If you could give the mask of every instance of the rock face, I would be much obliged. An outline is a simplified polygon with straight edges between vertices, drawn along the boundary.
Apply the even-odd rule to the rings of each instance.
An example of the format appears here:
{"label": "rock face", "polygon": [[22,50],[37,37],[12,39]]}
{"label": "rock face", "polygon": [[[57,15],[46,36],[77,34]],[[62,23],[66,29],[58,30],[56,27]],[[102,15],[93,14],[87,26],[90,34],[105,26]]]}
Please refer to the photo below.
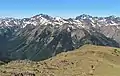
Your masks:
{"label": "rock face", "polygon": [[73,18],[68,19],[64,19],[60,17],[53,18],[53,17],[47,15],[41,14],[30,18],[18,19],[9,18],[3,19],[0,20],[0,60],[6,60],[4,61],[20,59],[41,60],[46,59],[53,56],[54,56],[59,53],[67,51],[70,51],[80,47],[81,46],[85,44],[90,44],[108,46],[119,47],[120,41],[118,40],[120,40],[119,36],[120,28],[119,23],[120,25],[120,18],[118,17],[111,16],[109,17],[94,17],[87,15],[82,15],[75,18],[77,19],[71,19]]}

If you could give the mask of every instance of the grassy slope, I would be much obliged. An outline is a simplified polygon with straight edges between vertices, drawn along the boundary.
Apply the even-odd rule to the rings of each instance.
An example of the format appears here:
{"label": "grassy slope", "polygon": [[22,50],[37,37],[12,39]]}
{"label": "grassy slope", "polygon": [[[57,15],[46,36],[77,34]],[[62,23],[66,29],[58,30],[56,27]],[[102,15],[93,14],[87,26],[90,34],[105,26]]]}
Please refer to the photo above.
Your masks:
{"label": "grassy slope", "polygon": [[14,74],[15,73],[17,74],[22,73],[27,75],[27,73],[32,74],[34,73],[37,76],[120,76],[120,52],[118,48],[107,47],[99,46],[90,45],[86,45],[82,47],[73,51],[59,54],[55,57],[39,62],[23,61],[14,61],[9,63],[5,65],[0,66],[0,76],[10,76]]}

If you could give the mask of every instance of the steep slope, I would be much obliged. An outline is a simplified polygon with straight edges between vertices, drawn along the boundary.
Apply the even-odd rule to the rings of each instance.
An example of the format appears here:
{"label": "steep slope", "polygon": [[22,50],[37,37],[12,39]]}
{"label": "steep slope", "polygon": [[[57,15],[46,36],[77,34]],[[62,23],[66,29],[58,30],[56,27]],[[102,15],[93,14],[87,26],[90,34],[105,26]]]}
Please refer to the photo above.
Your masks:
{"label": "steep slope", "polygon": [[118,42],[119,43],[120,43],[119,39],[120,41],[119,29],[120,31],[120,17],[113,16],[105,17],[91,17],[93,16],[83,14],[83,15],[78,16],[77,15],[76,20],[78,20],[83,23],[84,27],[88,29],[91,29],[91,27],[95,28],[93,29],[96,30],[101,33],[105,35],[106,37],[111,38]]}
{"label": "steep slope", "polygon": [[[13,59],[24,59],[37,60],[41,60],[46,59],[50,57],[54,56],[59,53],[66,51],[72,50],[78,48],[83,45],[86,44],[92,44],[97,45],[110,46],[119,47],[119,44],[115,41],[111,39],[106,37],[102,34],[97,32],[89,31],[91,30],[86,30],[82,28],[74,28],[74,29],[70,27],[70,25],[70,24],[66,24],[62,25],[57,28],[56,28],[51,25],[46,25],[48,26],[42,25],[41,25],[30,30],[28,28],[24,28],[16,38],[9,42],[11,44],[7,45],[10,46],[9,53],[10,51],[10,58]],[[75,27],[75,25],[72,25],[71,26]],[[14,43],[16,44],[13,44]],[[14,48],[11,48],[12,47]]]}
{"label": "steep slope", "polygon": [[64,52],[56,56],[46,60],[40,62],[24,61],[13,61],[7,64],[0,66],[0,75],[5,76],[9,76],[13,75],[13,76],[17,75],[38,76],[72,76],[119,76],[120,74],[119,69],[120,71],[120,60],[119,62],[120,56],[120,49],[116,48],[108,47],[99,46],[89,45],[85,45],[80,48],[70,52]]}

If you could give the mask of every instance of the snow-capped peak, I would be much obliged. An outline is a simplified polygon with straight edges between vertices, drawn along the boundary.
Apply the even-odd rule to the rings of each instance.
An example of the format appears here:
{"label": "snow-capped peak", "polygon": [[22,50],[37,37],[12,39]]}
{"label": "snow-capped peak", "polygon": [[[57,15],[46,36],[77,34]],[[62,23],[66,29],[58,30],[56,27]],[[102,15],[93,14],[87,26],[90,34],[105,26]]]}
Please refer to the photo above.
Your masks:
{"label": "snow-capped peak", "polygon": [[53,18],[57,21],[63,21],[63,18],[59,17],[58,17]]}

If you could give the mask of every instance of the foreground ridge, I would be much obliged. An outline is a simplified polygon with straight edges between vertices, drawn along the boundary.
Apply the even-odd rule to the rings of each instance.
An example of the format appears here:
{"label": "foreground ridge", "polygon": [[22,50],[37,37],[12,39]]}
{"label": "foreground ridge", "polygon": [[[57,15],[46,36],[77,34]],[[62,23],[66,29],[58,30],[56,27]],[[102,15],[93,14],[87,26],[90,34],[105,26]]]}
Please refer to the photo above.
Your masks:
{"label": "foreground ridge", "polygon": [[56,76],[115,76],[119,76],[120,64],[120,60],[119,62],[120,56],[120,49],[111,47],[100,46],[90,45],[85,45],[80,48],[70,52],[64,52],[56,56],[46,60],[38,62],[35,62],[27,60],[19,60],[10,62],[7,64],[1,65],[0,68],[0,75],[3,76],[9,76],[13,75],[14,76],[18,75],[36,76],[49,76],[47,75]]}

